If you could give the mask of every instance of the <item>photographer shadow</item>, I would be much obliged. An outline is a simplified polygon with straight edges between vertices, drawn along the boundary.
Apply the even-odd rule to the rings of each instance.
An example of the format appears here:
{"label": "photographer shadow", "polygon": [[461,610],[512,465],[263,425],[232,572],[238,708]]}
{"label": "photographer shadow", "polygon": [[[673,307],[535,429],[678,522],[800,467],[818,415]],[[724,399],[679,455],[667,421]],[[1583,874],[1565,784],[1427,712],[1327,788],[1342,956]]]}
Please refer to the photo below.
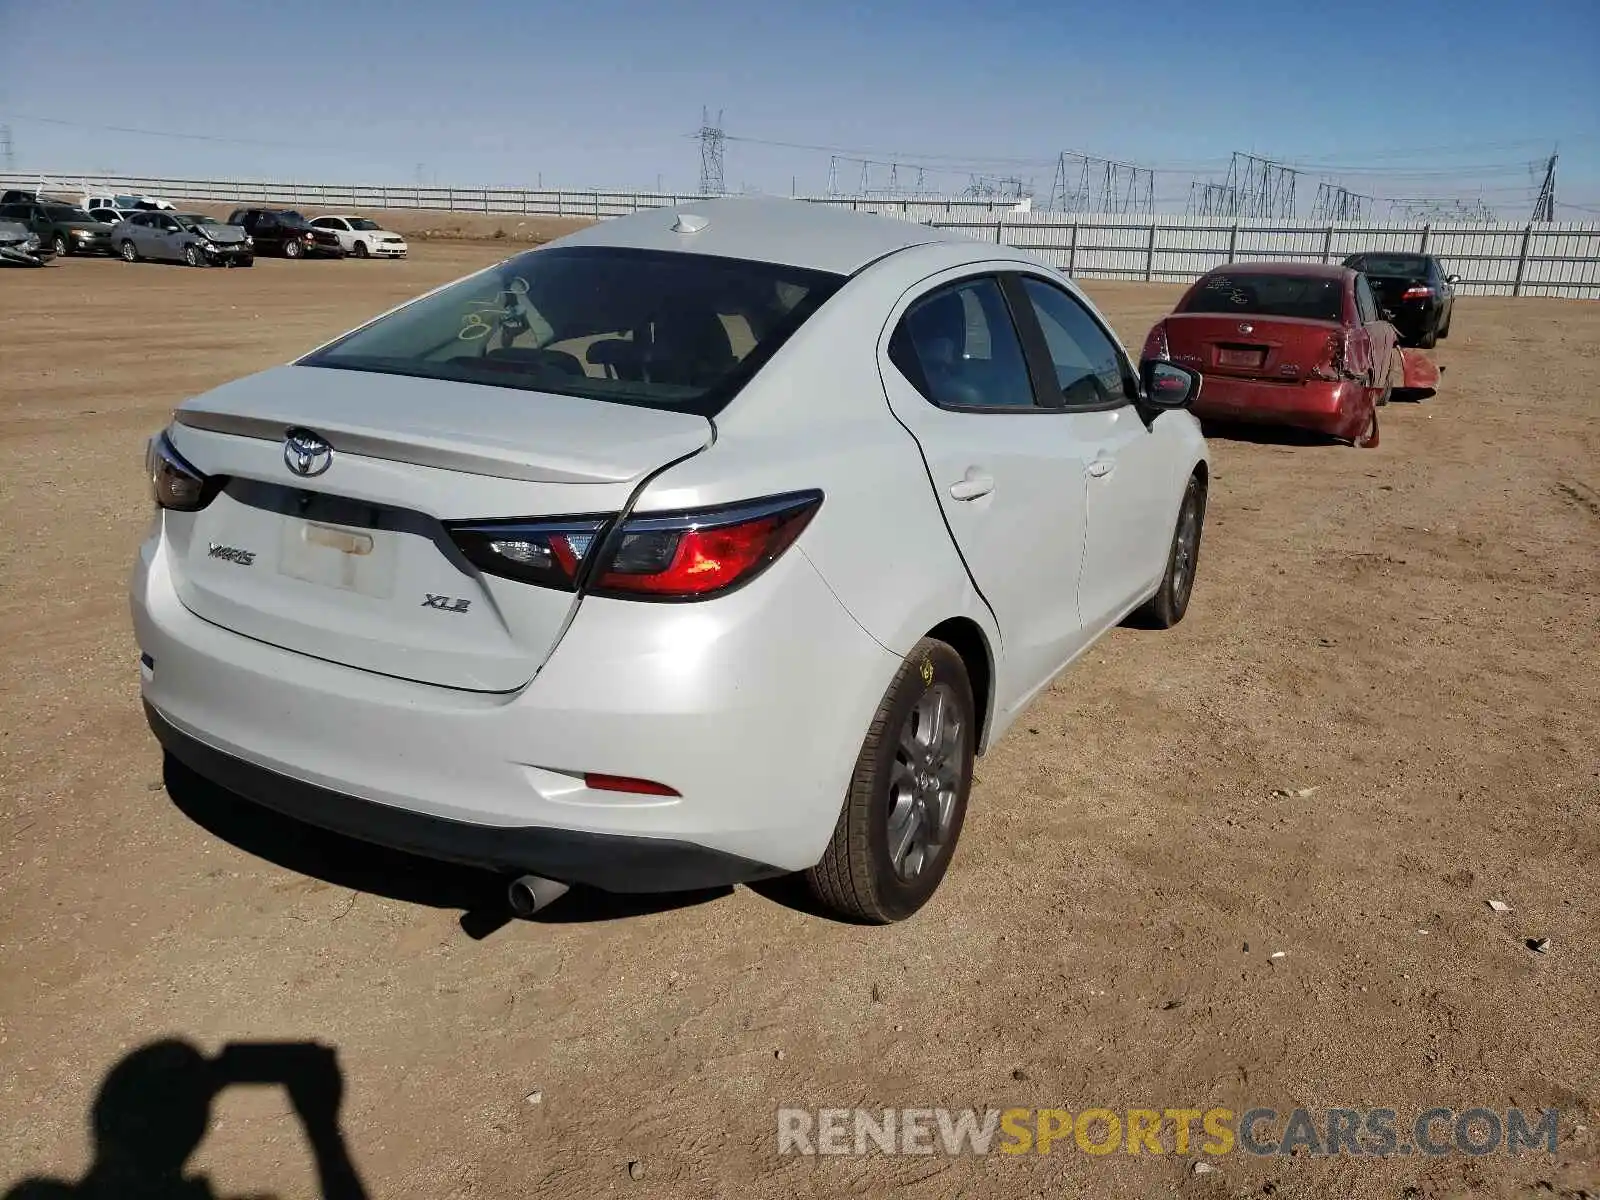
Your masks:
{"label": "photographer shadow", "polygon": [[[186,1041],[171,1039],[152,1042],[129,1053],[106,1074],[90,1113],[95,1159],[78,1182],[38,1178],[23,1180],[6,1192],[3,1200],[220,1200],[207,1177],[185,1173],[185,1167],[209,1129],[213,1100],[231,1085],[283,1085],[303,1126],[312,1153],[323,1200],[366,1200],[367,1192],[352,1161],[337,1119],[343,1093],[342,1073],[334,1049],[317,1043],[231,1043],[211,1058]],[[267,1190],[234,1200],[267,1200],[275,1194]]]}

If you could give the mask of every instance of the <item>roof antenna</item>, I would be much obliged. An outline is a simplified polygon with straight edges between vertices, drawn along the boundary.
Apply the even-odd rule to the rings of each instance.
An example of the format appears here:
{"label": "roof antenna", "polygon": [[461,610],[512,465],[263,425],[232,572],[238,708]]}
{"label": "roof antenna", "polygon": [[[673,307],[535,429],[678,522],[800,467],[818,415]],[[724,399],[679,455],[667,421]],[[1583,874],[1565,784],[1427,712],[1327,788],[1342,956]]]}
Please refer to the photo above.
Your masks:
{"label": "roof antenna", "polygon": [[697,233],[706,228],[709,223],[707,218],[697,215],[685,213],[679,213],[671,231],[682,234],[690,234]]}

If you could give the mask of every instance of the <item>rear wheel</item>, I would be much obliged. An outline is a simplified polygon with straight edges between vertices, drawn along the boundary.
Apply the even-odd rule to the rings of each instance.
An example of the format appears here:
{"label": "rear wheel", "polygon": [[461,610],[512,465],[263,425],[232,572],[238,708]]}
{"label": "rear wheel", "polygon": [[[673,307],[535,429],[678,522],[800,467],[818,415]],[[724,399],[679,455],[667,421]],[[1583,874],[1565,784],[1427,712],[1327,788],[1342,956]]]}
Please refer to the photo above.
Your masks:
{"label": "rear wheel", "polygon": [[297,239],[292,238],[284,242],[284,256],[291,259],[299,259],[304,253],[304,249],[302,243]]}
{"label": "rear wheel", "polygon": [[1186,488],[1173,535],[1166,569],[1157,592],[1140,611],[1140,617],[1158,628],[1170,628],[1178,623],[1185,615],[1191,594],[1197,566],[1206,502],[1206,488],[1199,475],[1192,475]]}
{"label": "rear wheel", "polygon": [[119,254],[124,261],[131,263],[137,262],[139,258],[138,252],[133,242],[129,239],[125,239],[120,243],[119,250]]}
{"label": "rear wheel", "polygon": [[808,885],[818,900],[844,918],[871,923],[890,923],[911,916],[932,896],[948,867],[963,824],[971,784],[976,728],[972,687],[962,658],[946,643],[924,637],[901,664],[868,729],[832,839],[818,864],[805,873]]}
{"label": "rear wheel", "polygon": [[1442,340],[1448,338],[1450,330],[1451,321],[1453,317],[1453,302],[1448,309],[1442,326],[1438,331],[1437,335],[1438,339]]}
{"label": "rear wheel", "polygon": [[1421,331],[1416,343],[1419,348],[1432,349],[1436,344],[1438,333],[1437,323]]}

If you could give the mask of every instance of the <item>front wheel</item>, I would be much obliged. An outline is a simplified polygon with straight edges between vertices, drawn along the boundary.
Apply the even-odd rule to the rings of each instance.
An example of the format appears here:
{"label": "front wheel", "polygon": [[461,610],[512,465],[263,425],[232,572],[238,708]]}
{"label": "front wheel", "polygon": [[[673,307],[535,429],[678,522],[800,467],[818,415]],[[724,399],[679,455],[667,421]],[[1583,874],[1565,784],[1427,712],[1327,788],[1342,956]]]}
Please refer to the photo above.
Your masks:
{"label": "front wheel", "polygon": [[302,243],[296,239],[290,239],[284,243],[284,256],[291,259],[299,259],[304,253],[304,249]]}
{"label": "front wheel", "polygon": [[1198,560],[1206,503],[1206,488],[1199,475],[1195,473],[1188,481],[1172,538],[1166,570],[1156,593],[1139,612],[1146,622],[1158,628],[1170,628],[1183,619],[1191,596]]}
{"label": "front wheel", "polygon": [[900,666],[870,723],[832,839],[818,864],[805,873],[814,897],[842,918],[884,925],[911,916],[929,900],[946,872],[964,821],[976,747],[975,703],[964,661],[949,644],[924,637]]}
{"label": "front wheel", "polygon": [[201,253],[197,247],[191,244],[185,247],[184,252],[184,260],[187,265],[191,267],[198,267],[203,265]]}
{"label": "front wheel", "polygon": [[63,258],[67,256],[71,253],[71,247],[67,238],[63,235],[58,233],[54,238],[53,243],[53,247],[56,257]]}
{"label": "front wheel", "polygon": [[369,251],[367,245],[364,241],[357,241],[354,246],[354,254],[356,258],[365,259],[369,257]]}
{"label": "front wheel", "polygon": [[134,244],[131,240],[125,239],[120,243],[119,252],[121,257],[125,262],[132,263],[137,262],[139,257],[137,250]]}

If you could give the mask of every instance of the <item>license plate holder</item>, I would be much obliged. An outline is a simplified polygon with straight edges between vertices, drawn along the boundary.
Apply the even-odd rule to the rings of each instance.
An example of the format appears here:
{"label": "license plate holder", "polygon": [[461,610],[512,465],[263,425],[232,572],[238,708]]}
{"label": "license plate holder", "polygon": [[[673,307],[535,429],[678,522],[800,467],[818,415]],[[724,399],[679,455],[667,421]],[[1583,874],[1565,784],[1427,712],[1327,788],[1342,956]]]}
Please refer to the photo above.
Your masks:
{"label": "license plate holder", "polygon": [[393,598],[397,570],[396,563],[398,537],[391,531],[359,528],[293,518],[285,519],[280,540],[278,568],[280,574],[309,583],[351,592],[377,599]]}
{"label": "license plate holder", "polygon": [[1217,362],[1219,366],[1228,366],[1244,368],[1261,368],[1265,363],[1265,349],[1218,347],[1217,352]]}

